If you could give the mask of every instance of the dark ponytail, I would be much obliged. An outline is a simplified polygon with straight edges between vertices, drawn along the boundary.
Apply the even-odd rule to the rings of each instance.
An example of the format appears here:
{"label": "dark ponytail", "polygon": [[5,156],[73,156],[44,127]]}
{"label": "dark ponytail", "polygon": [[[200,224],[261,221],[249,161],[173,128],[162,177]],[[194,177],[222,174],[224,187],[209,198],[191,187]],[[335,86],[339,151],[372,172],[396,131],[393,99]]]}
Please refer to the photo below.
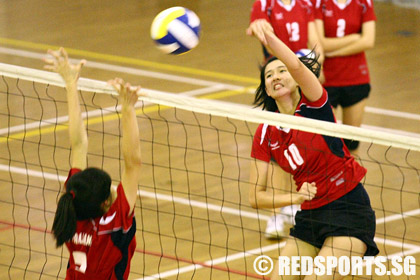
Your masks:
{"label": "dark ponytail", "polygon": [[88,168],[75,174],[68,179],[66,183],[66,193],[62,195],[58,203],[53,225],[52,230],[54,236],[56,240],[57,248],[71,239],[76,232],[77,222],[79,220],[94,219],[103,215],[104,211],[102,205],[110,196],[111,178],[105,171],[95,168]]}
{"label": "dark ponytail", "polygon": [[76,213],[73,201],[73,196],[70,192],[66,192],[68,193],[63,194],[59,200],[53,224],[52,229],[53,234],[56,240],[56,246],[59,247],[72,238],[76,231]]}

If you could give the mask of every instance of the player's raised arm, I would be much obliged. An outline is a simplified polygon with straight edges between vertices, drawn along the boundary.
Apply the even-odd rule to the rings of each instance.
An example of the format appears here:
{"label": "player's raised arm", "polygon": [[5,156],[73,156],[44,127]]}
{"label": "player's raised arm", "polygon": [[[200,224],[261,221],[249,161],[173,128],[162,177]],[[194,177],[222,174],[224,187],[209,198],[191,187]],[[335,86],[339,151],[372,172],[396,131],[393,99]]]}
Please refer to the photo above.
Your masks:
{"label": "player's raised arm", "polygon": [[300,61],[293,51],[292,51],[274,34],[272,30],[262,23],[261,25],[254,26],[252,30],[248,29],[248,34],[251,34],[258,38],[274,55],[276,57],[285,64],[288,70],[294,79],[298,84],[309,101],[316,101],[322,96],[323,90],[319,81],[315,74]]}
{"label": "player's raised arm", "polygon": [[131,87],[129,83],[125,83],[122,79],[117,78],[108,82],[118,91],[120,99],[122,116],[122,150],[125,164],[121,182],[128,202],[130,207],[130,214],[134,208],[137,196],[137,189],[140,175],[141,159],[141,155],[139,134],[139,130],[134,106],[138,100],[140,89],[140,87]]}
{"label": "player's raised arm", "polygon": [[71,165],[72,168],[78,168],[82,170],[86,168],[86,159],[88,146],[88,142],[86,130],[83,120],[82,121],[80,106],[77,88],[77,82],[79,78],[82,67],[86,61],[84,60],[80,61],[77,65],[70,63],[69,60],[68,55],[64,48],[60,48],[58,51],[48,50],[48,54],[52,55],[52,58],[45,59],[46,64],[45,68],[58,73],[63,79],[66,85],[66,89],[68,104],[69,126],[69,130],[70,142],[72,150]]}

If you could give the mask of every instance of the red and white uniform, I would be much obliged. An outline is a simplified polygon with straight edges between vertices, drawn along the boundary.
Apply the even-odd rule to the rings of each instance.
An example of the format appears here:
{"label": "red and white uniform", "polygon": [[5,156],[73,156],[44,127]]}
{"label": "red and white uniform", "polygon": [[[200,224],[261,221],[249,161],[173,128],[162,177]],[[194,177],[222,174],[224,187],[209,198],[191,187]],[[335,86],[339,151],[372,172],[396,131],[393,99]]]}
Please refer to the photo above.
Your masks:
{"label": "red and white uniform", "polygon": [[291,5],[285,5],[279,0],[258,0],[254,2],[252,9],[250,23],[258,19],[266,19],[272,26],[277,37],[289,47],[292,51],[296,52],[302,49],[308,48],[308,23],[314,20],[313,6],[309,0],[291,0]]}
{"label": "red and white uniform", "polygon": [[[70,253],[69,262],[67,270],[66,279],[128,279],[128,275],[130,270],[130,264],[136,245],[135,233],[136,229],[136,224],[134,216],[134,211],[129,213],[130,209],[121,182],[117,189],[118,196],[109,209],[102,217],[92,219],[77,221],[77,227],[76,232],[71,241],[65,243]],[[81,170],[78,169],[71,169],[68,178]]]}
{"label": "red and white uniform", "polygon": [[[348,0],[346,4],[340,4],[333,0],[317,0],[315,11],[315,18],[323,21],[325,36],[327,38],[342,37],[349,34],[360,33],[363,23],[371,21],[376,21],[372,0]],[[324,86],[327,87],[349,86],[353,85],[368,84],[370,80],[367,62],[364,51],[350,56],[330,57],[326,57],[323,65],[324,69],[325,81]]]}
{"label": "red and white uniform", "polygon": [[[260,124],[255,134],[251,154],[253,158],[267,162],[271,160],[275,160],[283,170],[293,175],[294,180],[299,190],[304,182],[310,183],[315,182],[317,187],[317,193],[314,199],[310,201],[305,201],[300,207],[305,210],[318,208],[335,200],[352,190],[360,181],[366,173],[366,169],[360,166],[351,155],[341,139],[323,135],[286,128],[278,127],[264,124]],[[314,102],[309,102],[303,94],[294,115],[304,117],[326,121],[335,122],[331,106],[328,100],[327,92],[324,90],[322,97],[318,100]]]}

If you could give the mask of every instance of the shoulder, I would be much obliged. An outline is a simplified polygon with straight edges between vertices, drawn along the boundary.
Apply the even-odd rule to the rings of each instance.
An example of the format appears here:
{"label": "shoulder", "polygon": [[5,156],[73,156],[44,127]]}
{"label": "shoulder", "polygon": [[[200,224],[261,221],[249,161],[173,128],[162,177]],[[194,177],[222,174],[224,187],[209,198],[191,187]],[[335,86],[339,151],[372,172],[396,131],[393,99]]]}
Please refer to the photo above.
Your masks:
{"label": "shoulder", "polygon": [[133,222],[134,212],[130,213],[130,207],[128,203],[121,183],[120,183],[116,190],[116,196],[111,206],[105,214],[100,218],[99,223],[99,228],[98,232],[101,234],[123,230],[124,233],[130,228]]}
{"label": "shoulder", "polygon": [[69,171],[67,178],[64,185],[66,186],[69,179],[74,175],[82,171],[81,169],[77,168],[71,168]]}
{"label": "shoulder", "polygon": [[256,11],[263,11],[263,12],[267,10],[267,1],[265,0],[257,0],[253,2],[253,7],[252,9]]}
{"label": "shoulder", "polygon": [[324,89],[326,88],[322,88],[323,91],[321,97],[317,100],[312,102],[307,99],[303,93],[302,96],[302,97],[298,106],[298,108],[305,106],[313,108],[320,108],[324,106],[328,103],[328,95],[326,90]]}

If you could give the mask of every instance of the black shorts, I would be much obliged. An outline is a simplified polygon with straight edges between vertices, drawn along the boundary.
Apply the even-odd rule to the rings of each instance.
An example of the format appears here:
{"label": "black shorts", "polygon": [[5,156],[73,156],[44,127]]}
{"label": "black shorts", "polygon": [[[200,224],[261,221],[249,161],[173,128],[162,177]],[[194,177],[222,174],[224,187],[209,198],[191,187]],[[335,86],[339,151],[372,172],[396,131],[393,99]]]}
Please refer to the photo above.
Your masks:
{"label": "black shorts", "polygon": [[344,108],[351,106],[355,104],[368,97],[370,92],[371,88],[370,84],[364,84],[360,85],[349,86],[337,87],[324,87],[328,93],[329,100],[332,106],[335,108],[339,105]]}
{"label": "black shorts", "polygon": [[362,184],[360,182],[357,187],[342,197],[328,204],[316,209],[298,211],[295,218],[296,225],[290,229],[290,235],[306,242],[318,248],[321,248],[326,238],[332,236],[346,236],[355,237],[364,242],[368,246],[364,256],[374,256],[380,253],[374,240],[376,228],[376,221],[375,214],[371,207],[369,197]]}

